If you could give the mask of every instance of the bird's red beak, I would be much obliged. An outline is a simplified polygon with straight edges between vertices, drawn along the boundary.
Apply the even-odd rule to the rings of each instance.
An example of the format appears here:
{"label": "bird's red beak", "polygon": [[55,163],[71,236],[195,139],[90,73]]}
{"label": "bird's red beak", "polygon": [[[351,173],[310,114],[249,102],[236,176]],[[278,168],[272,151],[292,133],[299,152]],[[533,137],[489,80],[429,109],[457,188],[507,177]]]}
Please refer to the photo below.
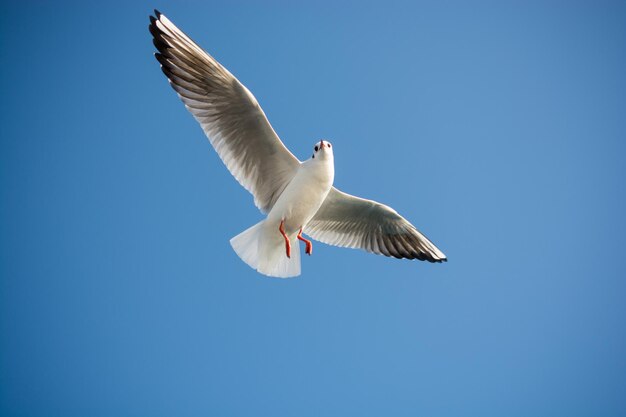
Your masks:
{"label": "bird's red beak", "polygon": [[320,143],[322,149],[324,146],[324,142],[325,141],[321,140],[321,145]]}

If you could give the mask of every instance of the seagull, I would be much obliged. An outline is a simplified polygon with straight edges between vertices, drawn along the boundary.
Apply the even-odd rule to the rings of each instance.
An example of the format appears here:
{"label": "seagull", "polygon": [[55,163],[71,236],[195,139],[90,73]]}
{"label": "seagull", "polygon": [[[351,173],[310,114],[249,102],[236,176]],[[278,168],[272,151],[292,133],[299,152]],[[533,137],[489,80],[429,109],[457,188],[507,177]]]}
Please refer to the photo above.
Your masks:
{"label": "seagull", "polygon": [[312,255],[313,244],[303,233],[315,240],[340,247],[359,248],[368,252],[397,258],[414,259],[432,262],[444,262],[448,259],[433,243],[393,209],[383,204],[344,193],[333,186],[334,176],[333,145],[325,139],[315,143],[311,157],[302,162],[292,154],[281,141],[252,93],[224,67],[170,21],[166,16],[155,10],[155,16],[150,16],[150,29],[156,50],[155,56],[170,84],[189,111],[200,124],[211,144],[230,172],[244,188],[253,195],[255,205],[268,217],[230,240],[231,246],[239,257],[252,268],[264,275],[283,278],[299,276],[301,272],[300,250],[298,240],[304,242],[306,255]]}

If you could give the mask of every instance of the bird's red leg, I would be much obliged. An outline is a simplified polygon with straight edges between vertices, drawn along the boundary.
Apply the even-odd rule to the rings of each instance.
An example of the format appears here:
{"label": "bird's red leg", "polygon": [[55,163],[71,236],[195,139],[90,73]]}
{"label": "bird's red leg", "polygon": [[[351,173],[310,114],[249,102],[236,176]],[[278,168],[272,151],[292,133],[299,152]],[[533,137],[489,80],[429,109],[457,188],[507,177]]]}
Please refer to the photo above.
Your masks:
{"label": "bird's red leg", "polygon": [[306,243],[305,252],[306,254],[311,255],[312,253],[312,242],[307,239],[303,237],[302,236],[302,228],[301,228],[297,236],[298,239]]}
{"label": "bird's red leg", "polygon": [[284,227],[284,220],[281,220],[280,227],[279,225],[279,230],[283,237],[284,237],[286,250],[286,255],[289,259],[290,257],[291,248],[289,239],[285,232]]}

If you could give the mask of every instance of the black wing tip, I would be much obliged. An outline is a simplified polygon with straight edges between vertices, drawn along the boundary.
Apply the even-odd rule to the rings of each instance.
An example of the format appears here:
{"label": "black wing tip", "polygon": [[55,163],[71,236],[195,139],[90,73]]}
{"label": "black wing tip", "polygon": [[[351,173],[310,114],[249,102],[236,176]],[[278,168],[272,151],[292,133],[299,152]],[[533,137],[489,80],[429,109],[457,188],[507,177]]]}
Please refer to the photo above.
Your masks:
{"label": "black wing tip", "polygon": [[154,9],[154,17],[153,15],[149,15],[150,25],[151,29],[152,27],[155,29],[159,32],[161,31],[158,28],[156,23],[159,21],[160,21],[162,15],[158,10]]}
{"label": "black wing tip", "polygon": [[148,27],[151,34],[155,37],[159,36],[161,32],[156,23],[159,20],[154,17],[155,16],[150,15],[149,17],[150,23]]}
{"label": "black wing tip", "polygon": [[443,263],[448,261],[447,257],[445,257],[445,256],[441,258],[435,257],[431,255],[425,254],[423,254],[421,258],[418,258],[418,259],[427,261],[431,263]]}
{"label": "black wing tip", "polygon": [[439,258],[433,256],[429,254],[420,252],[413,252],[409,254],[401,254],[398,252],[373,252],[387,257],[399,259],[426,261],[432,263],[443,263],[448,261],[447,257]]}
{"label": "black wing tip", "polygon": [[149,15],[150,24],[156,26],[156,23],[159,19],[160,21],[161,13],[157,10],[155,8],[154,13],[154,15]]}
{"label": "black wing tip", "polygon": [[406,257],[404,256],[402,257],[410,260],[414,260],[416,259],[420,261],[426,261],[432,263],[443,263],[448,261],[447,257],[444,257],[446,256],[440,258],[435,255],[425,252],[419,252],[413,251],[410,256]]}

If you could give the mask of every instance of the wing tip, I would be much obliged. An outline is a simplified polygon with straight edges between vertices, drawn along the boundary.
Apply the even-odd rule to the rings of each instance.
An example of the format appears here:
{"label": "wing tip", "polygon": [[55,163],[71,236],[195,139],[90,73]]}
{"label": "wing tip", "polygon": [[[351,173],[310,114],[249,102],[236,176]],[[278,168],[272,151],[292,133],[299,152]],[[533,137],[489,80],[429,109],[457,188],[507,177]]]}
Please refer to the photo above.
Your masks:
{"label": "wing tip", "polygon": [[420,254],[420,256],[415,256],[408,259],[416,259],[422,261],[426,261],[432,263],[443,263],[448,261],[447,257],[437,257],[427,254]]}
{"label": "wing tip", "polygon": [[166,17],[160,12],[156,9],[154,9],[154,15],[149,15],[150,25],[149,24],[150,31],[156,38],[157,34],[164,32],[159,28],[157,23],[159,23],[163,24],[162,18]]}
{"label": "wing tip", "polygon": [[157,9],[154,9],[154,15],[150,14],[149,17],[151,27],[152,25],[156,26],[156,22],[160,20],[162,15]]}
{"label": "wing tip", "polygon": [[441,253],[434,253],[436,254],[428,253],[423,253],[422,255],[422,259],[420,260],[425,260],[432,263],[443,263],[448,261],[447,256],[440,252]]}

